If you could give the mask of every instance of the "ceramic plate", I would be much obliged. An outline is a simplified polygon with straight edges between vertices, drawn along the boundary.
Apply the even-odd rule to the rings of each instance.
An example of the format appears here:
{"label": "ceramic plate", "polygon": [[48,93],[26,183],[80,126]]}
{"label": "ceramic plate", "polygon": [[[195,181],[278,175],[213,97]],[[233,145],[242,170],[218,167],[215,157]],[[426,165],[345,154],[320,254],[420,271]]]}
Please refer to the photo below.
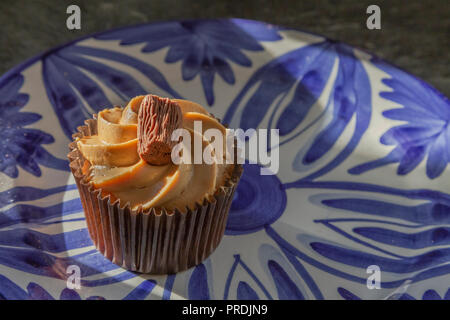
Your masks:
{"label": "ceramic plate", "polygon": [[[83,38],[40,55],[7,72],[0,81],[0,297],[8,299],[386,299],[450,299],[450,170],[446,170],[450,157],[450,105],[448,99],[424,82],[370,54],[324,37],[254,21],[232,19],[161,22],[118,29]],[[271,147],[281,156],[277,175],[260,175],[260,166],[247,164],[230,212],[225,236],[216,251],[199,266],[175,275],[161,276],[135,274],[112,264],[97,252],[88,236],[78,192],[68,168],[67,153],[71,135],[84,120],[100,109],[126,103],[131,97],[148,92],[196,101],[234,128],[279,128],[280,143]],[[81,289],[66,286],[75,265],[81,269]]]}

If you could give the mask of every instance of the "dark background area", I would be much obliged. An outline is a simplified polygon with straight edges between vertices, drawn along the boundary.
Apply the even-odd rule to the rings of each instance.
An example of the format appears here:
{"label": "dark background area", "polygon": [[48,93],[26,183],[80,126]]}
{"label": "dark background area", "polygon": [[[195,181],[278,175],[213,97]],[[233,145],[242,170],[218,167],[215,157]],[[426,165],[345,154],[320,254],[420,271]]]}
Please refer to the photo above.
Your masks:
{"label": "dark background area", "polygon": [[[164,20],[229,17],[253,19],[304,30],[320,34],[332,39],[339,40],[369,51],[424,79],[446,95],[450,96],[450,43],[450,0],[414,1],[359,1],[355,0],[335,1],[330,0],[306,1],[281,1],[231,0],[227,1],[197,0],[134,0],[122,1],[100,0],[69,1],[63,0],[0,0],[0,75],[26,59],[50,48],[91,33],[127,25]],[[66,7],[71,4],[78,4],[81,9],[81,30],[66,30]],[[371,4],[377,4],[381,9],[381,30],[367,30],[366,25],[366,8]]]}

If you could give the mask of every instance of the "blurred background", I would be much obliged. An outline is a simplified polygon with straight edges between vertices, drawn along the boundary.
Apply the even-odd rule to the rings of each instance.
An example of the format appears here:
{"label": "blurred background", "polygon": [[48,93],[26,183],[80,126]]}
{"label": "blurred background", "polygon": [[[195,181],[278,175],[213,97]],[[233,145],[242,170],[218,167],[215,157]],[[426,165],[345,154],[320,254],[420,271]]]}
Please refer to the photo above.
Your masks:
{"label": "blurred background", "polygon": [[[48,49],[85,35],[117,27],[154,21],[184,19],[230,17],[253,19],[312,32],[367,50],[424,79],[446,95],[450,97],[450,43],[450,0],[412,1],[396,1],[318,0],[314,1],[286,0],[233,0],[223,1],[201,0],[131,0],[123,1],[101,0],[52,0],[0,0],[0,74],[28,58]],[[366,8],[373,3],[381,7],[381,30],[367,30],[366,25]],[[71,4],[77,4],[81,9],[81,30],[67,30],[66,25],[66,8]]]}

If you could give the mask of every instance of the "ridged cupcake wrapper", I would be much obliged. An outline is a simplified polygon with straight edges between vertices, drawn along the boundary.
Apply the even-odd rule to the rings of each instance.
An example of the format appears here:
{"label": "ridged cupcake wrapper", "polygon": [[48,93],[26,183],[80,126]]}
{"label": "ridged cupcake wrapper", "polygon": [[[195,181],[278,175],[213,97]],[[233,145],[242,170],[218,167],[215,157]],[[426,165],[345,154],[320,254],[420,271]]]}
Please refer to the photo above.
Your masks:
{"label": "ridged cupcake wrapper", "polygon": [[[113,202],[110,196],[102,196],[101,189],[95,189],[87,180],[87,176],[83,174],[82,167],[87,164],[75,141],[69,144],[70,150],[69,156],[71,170],[76,181],[85,215],[88,229],[91,238],[96,247],[105,257],[121,267],[138,272],[156,274],[169,274],[182,271],[198,264],[209,256],[219,244],[224,234],[228,213],[236,187],[242,173],[242,165],[236,165],[230,177],[210,199],[205,199],[202,204],[197,204],[194,210],[186,208],[176,209],[170,212],[153,208],[145,211],[141,209],[133,210],[129,204],[124,204],[117,200]],[[85,121],[85,125],[78,128],[79,132],[73,135],[74,139],[85,136],[97,134],[97,123],[95,118]]]}

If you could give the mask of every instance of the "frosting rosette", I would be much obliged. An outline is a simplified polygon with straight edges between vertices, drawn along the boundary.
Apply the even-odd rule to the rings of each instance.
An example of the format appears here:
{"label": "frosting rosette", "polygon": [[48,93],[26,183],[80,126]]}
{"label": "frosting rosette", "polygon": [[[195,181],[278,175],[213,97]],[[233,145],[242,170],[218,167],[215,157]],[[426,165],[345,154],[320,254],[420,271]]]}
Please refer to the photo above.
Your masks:
{"label": "frosting rosette", "polygon": [[[125,203],[129,202],[132,208],[136,209],[141,206],[144,210],[153,207],[161,207],[169,209],[189,207],[193,208],[196,202],[201,203],[203,199],[210,197],[229,175],[233,165],[226,165],[226,158],[221,161],[215,161],[209,164],[203,161],[199,164],[185,163],[175,164],[171,162],[165,165],[151,165],[139,157],[137,132],[138,128],[137,113],[144,96],[140,96],[131,100],[124,110],[118,107],[101,111],[97,117],[98,134],[81,138],[77,142],[77,146],[84,156],[91,164],[89,178],[95,188],[101,188],[104,194],[109,194]],[[201,155],[211,142],[204,137],[203,132],[212,128],[218,130],[222,133],[225,141],[226,128],[211,116],[198,104],[184,100],[171,100],[178,104],[183,115],[182,128],[189,132],[191,145],[184,149],[192,152],[190,159],[194,159],[194,139],[200,140],[202,144]],[[202,125],[202,132],[194,131],[194,121],[200,121]]]}
{"label": "frosting rosette", "polygon": [[[225,145],[220,152],[211,152],[215,161],[197,163],[193,161],[155,165],[147,162],[139,155],[139,110],[145,96],[139,96],[132,99],[125,108],[117,107],[103,110],[85,123],[73,137],[74,141],[69,146],[71,150],[69,154],[70,166],[79,190],[90,236],[99,251],[116,264],[134,271],[157,274],[178,272],[200,263],[217,247],[224,233],[228,213],[234,192],[242,172],[242,165],[227,164]],[[181,128],[187,132],[190,139],[181,138],[179,144],[185,147],[182,152],[190,152],[191,159],[195,158],[196,143],[201,145],[201,153],[211,149],[211,138],[204,134],[209,129],[215,129],[226,140],[226,128],[200,105],[191,101],[174,99],[170,101],[179,105],[182,115]],[[194,124],[201,121],[201,130]]]}

